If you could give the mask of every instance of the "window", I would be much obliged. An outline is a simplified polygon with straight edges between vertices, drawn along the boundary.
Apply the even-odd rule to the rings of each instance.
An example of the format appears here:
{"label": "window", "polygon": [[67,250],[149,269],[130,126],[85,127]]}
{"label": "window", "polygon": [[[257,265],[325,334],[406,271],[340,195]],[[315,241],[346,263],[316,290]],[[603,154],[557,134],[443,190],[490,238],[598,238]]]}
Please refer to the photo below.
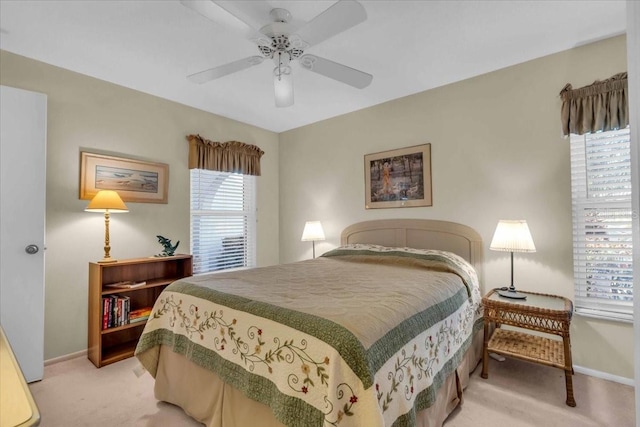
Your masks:
{"label": "window", "polygon": [[197,274],[233,268],[252,267],[256,265],[255,246],[256,225],[255,176],[196,169],[191,169],[191,252],[193,256],[193,273]]}
{"label": "window", "polygon": [[581,314],[633,322],[632,213],[631,192],[630,130],[626,129],[582,135],[571,135],[571,156],[575,299],[576,312]]}

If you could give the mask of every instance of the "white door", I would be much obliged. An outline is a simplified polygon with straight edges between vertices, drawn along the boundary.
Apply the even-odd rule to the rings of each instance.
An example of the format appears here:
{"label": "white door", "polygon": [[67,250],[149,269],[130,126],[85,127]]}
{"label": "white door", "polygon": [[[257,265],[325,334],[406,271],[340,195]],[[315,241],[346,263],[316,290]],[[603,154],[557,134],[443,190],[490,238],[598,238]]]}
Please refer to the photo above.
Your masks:
{"label": "white door", "polygon": [[46,138],[46,95],[0,85],[0,269],[0,321],[27,381],[31,382],[42,379],[44,367],[44,249]]}

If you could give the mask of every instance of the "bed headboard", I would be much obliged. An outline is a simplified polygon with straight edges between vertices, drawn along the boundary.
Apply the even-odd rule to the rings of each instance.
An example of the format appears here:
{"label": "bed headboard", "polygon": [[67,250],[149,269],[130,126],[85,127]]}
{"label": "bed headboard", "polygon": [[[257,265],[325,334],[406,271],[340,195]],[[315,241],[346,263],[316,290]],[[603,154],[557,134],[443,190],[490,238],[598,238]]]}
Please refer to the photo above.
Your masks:
{"label": "bed headboard", "polygon": [[341,234],[341,244],[362,243],[374,244],[391,247],[409,247],[421,249],[436,249],[452,252],[462,257],[471,263],[475,268],[481,281],[483,277],[483,248],[481,236],[471,227],[457,223],[438,220],[414,219],[395,219],[391,220],[376,220],[357,223],[346,227]]}

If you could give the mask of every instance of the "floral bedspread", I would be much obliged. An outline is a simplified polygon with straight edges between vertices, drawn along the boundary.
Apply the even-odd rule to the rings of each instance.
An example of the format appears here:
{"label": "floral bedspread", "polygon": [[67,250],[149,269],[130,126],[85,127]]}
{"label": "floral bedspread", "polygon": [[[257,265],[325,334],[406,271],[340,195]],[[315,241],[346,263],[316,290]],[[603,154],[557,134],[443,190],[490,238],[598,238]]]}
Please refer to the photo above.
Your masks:
{"label": "floral bedspread", "polygon": [[196,276],[171,284],[157,300],[135,353],[148,371],[155,377],[158,345],[167,345],[200,366],[210,369],[250,398],[269,405],[277,419],[290,426],[412,426],[416,412],[430,406],[441,383],[457,366],[471,341],[473,332],[480,326],[480,296],[477,277],[472,267],[460,257],[447,252],[382,247],[369,245],[347,245],[334,250],[315,260],[230,273]]}

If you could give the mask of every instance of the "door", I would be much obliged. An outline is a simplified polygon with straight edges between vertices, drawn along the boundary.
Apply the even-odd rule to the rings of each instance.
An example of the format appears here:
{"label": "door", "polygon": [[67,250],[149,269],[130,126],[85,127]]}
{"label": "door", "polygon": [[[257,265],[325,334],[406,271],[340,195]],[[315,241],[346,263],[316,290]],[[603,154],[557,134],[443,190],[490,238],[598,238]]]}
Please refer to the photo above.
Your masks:
{"label": "door", "polygon": [[44,235],[45,203],[46,95],[0,85],[0,322],[11,345],[25,377],[28,382],[42,379],[44,367]]}

